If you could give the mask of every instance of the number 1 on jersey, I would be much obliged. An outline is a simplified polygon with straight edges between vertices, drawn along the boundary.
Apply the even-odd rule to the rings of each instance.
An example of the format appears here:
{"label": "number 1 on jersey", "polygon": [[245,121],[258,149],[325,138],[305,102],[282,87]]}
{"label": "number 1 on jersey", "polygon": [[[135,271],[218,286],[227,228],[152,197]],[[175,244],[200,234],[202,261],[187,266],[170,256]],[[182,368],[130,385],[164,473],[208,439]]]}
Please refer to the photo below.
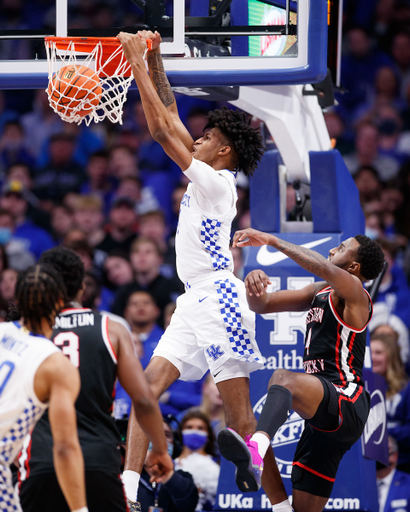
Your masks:
{"label": "number 1 on jersey", "polygon": [[307,355],[309,355],[309,350],[311,339],[312,333],[312,329],[310,329],[306,338],[305,347]]}

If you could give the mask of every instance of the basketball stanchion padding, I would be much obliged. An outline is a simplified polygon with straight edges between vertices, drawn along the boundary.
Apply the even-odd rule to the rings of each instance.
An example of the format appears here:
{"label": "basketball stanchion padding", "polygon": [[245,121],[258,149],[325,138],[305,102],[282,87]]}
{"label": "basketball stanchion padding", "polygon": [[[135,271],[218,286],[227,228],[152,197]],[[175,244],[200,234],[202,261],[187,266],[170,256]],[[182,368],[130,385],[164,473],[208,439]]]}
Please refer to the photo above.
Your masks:
{"label": "basketball stanchion padding", "polygon": [[[64,38],[60,37],[45,37],[45,44],[47,56],[49,85],[46,91],[48,95],[50,105],[53,109],[64,121],[79,124],[83,121],[88,125],[93,121],[97,123],[107,118],[114,123],[122,123],[123,106],[127,98],[127,91],[133,80],[131,66],[125,58],[121,44],[116,37],[99,38],[89,37]],[[150,49],[150,40],[146,45]]]}

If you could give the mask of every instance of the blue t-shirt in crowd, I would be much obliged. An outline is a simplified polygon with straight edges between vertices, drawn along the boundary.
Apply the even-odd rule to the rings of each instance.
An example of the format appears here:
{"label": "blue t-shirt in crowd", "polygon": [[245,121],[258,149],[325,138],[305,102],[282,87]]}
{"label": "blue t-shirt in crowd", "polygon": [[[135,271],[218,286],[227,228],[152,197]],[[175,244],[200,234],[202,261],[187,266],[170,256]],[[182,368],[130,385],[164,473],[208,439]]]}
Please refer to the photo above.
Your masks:
{"label": "blue t-shirt in crowd", "polygon": [[55,246],[55,242],[49,233],[29,220],[26,220],[24,223],[17,226],[14,231],[13,238],[20,240],[23,244],[25,249],[33,254],[37,261],[43,251],[47,250]]}

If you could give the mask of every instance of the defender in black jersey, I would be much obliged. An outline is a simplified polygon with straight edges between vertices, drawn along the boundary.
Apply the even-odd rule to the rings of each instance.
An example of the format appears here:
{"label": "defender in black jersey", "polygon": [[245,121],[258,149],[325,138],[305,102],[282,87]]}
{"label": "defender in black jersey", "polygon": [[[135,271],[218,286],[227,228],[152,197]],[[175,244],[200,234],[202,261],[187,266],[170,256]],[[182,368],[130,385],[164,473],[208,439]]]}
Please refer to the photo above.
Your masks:
{"label": "defender in black jersey", "polygon": [[[162,415],[143,374],[142,368],[133,351],[131,337],[123,325],[110,319],[105,315],[80,306],[80,302],[83,289],[84,267],[78,255],[69,249],[58,247],[44,252],[39,261],[50,263],[62,274],[70,303],[56,318],[52,339],[54,343],[80,372],[81,390],[76,405],[78,433],[85,464],[87,500],[90,512],[117,511],[126,512],[127,507],[120,475],[121,459],[119,449],[120,439],[111,414],[113,405],[116,376],[132,398],[138,420],[155,447],[155,454],[148,464],[157,466],[156,471],[163,475],[173,468],[173,463],[167,452],[167,444],[164,433]],[[19,474],[21,504],[24,512],[63,512],[69,510],[55,476],[52,457],[52,440],[48,415],[44,414],[19,456],[20,467]]]}
{"label": "defender in black jersey", "polygon": [[[221,453],[237,465],[237,471],[244,475],[244,481],[253,481],[256,469],[263,467],[263,458],[273,437],[292,409],[306,420],[306,426],[296,450],[292,474],[294,512],[322,512],[330,495],[339,463],[345,452],[361,437],[370,407],[370,398],[363,385],[362,374],[366,342],[366,329],[372,315],[372,301],[362,284],[367,280],[375,279],[383,269],[384,256],[379,244],[363,235],[348,239],[330,251],[328,260],[316,252],[252,229],[245,229],[234,234],[233,247],[270,245],[288,256],[305,269],[322,278],[326,282],[316,282],[300,290],[285,290],[272,293],[265,293],[270,280],[262,270],[252,271],[245,279],[248,302],[252,310],[260,314],[284,311],[308,311],[304,355],[304,374],[281,369],[276,370],[270,380],[267,398],[254,435],[244,442],[235,432],[224,429],[219,436]],[[287,501],[273,504],[273,510],[288,512],[293,509]]]}

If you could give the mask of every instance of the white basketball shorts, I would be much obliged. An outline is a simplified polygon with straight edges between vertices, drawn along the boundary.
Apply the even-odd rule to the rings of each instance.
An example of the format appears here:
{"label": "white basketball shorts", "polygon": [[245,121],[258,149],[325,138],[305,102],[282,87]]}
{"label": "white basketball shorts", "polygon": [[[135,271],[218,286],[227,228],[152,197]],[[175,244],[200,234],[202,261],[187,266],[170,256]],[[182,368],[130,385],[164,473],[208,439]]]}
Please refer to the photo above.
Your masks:
{"label": "white basketball shorts", "polygon": [[[255,339],[255,315],[248,307],[244,283],[227,270],[213,273],[189,282],[185,293],[177,299],[177,306],[170,323],[154,351],[153,356],[160,356],[166,358],[179,370],[181,380],[200,380],[209,368],[216,382],[236,377],[247,376],[253,371],[263,367],[262,357]],[[235,371],[224,371],[225,368],[235,368]]]}

